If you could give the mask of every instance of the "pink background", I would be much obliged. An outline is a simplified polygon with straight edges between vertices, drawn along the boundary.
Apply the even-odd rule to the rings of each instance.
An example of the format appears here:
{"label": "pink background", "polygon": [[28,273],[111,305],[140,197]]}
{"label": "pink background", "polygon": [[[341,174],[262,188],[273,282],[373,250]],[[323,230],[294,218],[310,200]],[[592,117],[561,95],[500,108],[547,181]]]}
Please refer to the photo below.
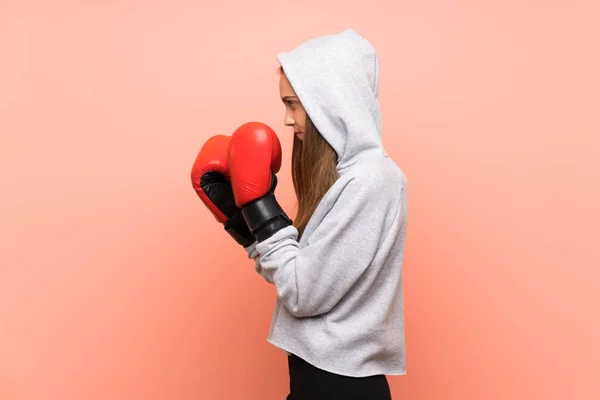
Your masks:
{"label": "pink background", "polygon": [[188,174],[199,148],[210,135],[230,132],[249,119],[269,123],[280,135],[285,156],[277,196],[293,217],[294,198],[289,169],[292,133],[283,127],[283,107],[278,98],[276,54],[312,37],[352,27],[368,38],[377,49],[381,63],[381,102],[387,151],[406,172],[410,185],[410,210],[405,269],[407,376],[390,378],[394,399],[598,399],[600,362],[600,256],[598,250],[600,218],[600,52],[600,6],[597,1],[296,1],[4,1],[0,10],[0,400],[133,399],[284,399],[288,389],[286,356],[265,342],[276,292],[254,272],[253,265],[213,219],[192,190]]}

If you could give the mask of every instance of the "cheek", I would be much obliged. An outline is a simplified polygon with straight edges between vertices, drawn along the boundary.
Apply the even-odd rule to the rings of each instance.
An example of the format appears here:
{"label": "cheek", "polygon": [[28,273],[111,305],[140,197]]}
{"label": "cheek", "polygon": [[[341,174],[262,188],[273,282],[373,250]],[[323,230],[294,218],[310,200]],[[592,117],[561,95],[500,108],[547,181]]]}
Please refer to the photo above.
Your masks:
{"label": "cheek", "polygon": [[306,116],[306,112],[303,110],[299,110],[296,114],[296,122],[299,127],[303,130],[305,129]]}

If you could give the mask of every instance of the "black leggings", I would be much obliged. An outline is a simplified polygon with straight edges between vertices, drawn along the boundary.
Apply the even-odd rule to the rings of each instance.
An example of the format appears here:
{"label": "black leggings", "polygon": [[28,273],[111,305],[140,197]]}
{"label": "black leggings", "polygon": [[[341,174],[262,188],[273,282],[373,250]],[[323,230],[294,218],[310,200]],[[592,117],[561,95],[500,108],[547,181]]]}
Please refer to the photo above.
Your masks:
{"label": "black leggings", "polygon": [[295,355],[291,355],[288,360],[290,379],[290,393],[285,400],[387,400],[391,400],[391,395],[387,379],[384,375],[377,375],[359,378],[339,375],[322,370],[308,363]]}

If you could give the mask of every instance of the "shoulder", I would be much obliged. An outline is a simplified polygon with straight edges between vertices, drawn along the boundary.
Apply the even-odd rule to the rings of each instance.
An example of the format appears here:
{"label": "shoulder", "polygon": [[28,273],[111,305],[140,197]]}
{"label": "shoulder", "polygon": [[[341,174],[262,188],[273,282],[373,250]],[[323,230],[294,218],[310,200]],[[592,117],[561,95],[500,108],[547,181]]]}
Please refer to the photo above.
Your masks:
{"label": "shoulder", "polygon": [[371,159],[363,160],[348,169],[341,177],[341,183],[348,189],[358,189],[368,191],[398,191],[406,188],[407,184],[407,179],[402,169],[389,157],[381,157]]}

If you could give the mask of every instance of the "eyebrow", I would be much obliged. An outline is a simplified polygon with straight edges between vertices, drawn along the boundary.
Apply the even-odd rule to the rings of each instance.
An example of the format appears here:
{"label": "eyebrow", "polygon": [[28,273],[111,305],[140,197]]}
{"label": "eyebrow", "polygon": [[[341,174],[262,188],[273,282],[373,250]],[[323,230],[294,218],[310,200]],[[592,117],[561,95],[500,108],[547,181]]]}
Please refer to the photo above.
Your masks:
{"label": "eyebrow", "polygon": [[296,96],[284,96],[282,99],[283,102],[286,102],[293,99],[298,99],[298,97]]}

